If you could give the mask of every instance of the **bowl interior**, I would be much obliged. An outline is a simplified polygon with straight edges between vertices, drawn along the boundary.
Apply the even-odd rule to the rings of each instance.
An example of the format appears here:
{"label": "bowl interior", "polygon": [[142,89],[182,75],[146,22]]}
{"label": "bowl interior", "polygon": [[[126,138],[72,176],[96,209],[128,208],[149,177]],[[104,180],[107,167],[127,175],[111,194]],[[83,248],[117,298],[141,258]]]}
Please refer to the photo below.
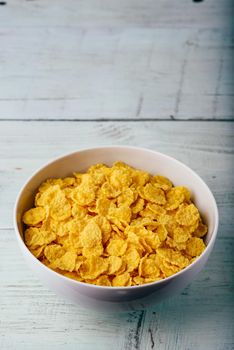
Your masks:
{"label": "bowl interior", "polygon": [[208,226],[208,233],[206,236],[206,243],[210,242],[217,220],[217,207],[213,196],[206,184],[202,181],[200,177],[188,167],[174,159],[160,153],[144,149],[131,147],[120,147],[107,147],[84,150],[73,153],[58,159],[48,164],[35,173],[24,186],[19,196],[16,206],[16,219],[19,232],[22,239],[23,235],[23,225],[21,219],[24,212],[33,206],[34,199],[37,189],[42,182],[48,178],[66,177],[76,171],[85,172],[88,167],[97,163],[104,163],[111,166],[115,161],[120,160],[134,167],[142,169],[152,174],[159,174],[167,177],[176,185],[182,185],[189,188],[194,202],[198,208],[204,220]]}

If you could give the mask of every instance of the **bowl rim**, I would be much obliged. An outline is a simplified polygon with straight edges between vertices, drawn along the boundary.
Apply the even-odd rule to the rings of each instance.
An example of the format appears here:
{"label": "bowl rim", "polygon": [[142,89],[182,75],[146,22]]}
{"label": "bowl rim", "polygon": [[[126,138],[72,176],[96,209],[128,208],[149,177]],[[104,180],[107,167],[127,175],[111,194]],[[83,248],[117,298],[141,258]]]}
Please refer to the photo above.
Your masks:
{"label": "bowl rim", "polygon": [[[32,258],[34,262],[48,273],[54,276],[54,274],[58,276],[63,280],[78,286],[102,289],[106,291],[114,290],[125,291],[129,290],[146,288],[151,286],[163,284],[172,280],[194,267],[207,254],[209,247],[211,251],[217,236],[219,221],[219,216],[217,204],[213,193],[203,179],[191,168],[179,160],[164,153],[147,148],[127,145],[107,145],[105,146],[81,148],[71,152],[63,154],[46,162],[46,163],[35,170],[26,180],[21,187],[14,204],[13,216],[14,228],[16,236],[18,242]],[[141,151],[159,155],[177,164],[185,169],[194,176],[198,178],[203,184],[205,186],[211,197],[215,217],[214,228],[209,241],[205,249],[199,257],[186,267],[178,272],[166,278],[136,286],[105,286],[92,284],[76,280],[65,276],[51,269],[45,265],[31,253],[20,234],[17,222],[17,214],[18,204],[21,197],[28,184],[32,179],[35,176],[41,171],[53,163],[59,161],[63,160],[63,159],[81,152],[98,150],[111,149],[123,149],[128,148],[137,151]]]}

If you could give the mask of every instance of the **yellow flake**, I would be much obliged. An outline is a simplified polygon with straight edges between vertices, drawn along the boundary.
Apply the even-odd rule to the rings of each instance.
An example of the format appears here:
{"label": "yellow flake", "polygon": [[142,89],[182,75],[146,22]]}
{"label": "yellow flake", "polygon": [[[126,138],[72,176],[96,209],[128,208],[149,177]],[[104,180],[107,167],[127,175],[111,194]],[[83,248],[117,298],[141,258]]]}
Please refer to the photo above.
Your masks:
{"label": "yellow flake", "polygon": [[136,169],[135,168],[132,174],[132,181],[135,188],[141,187],[145,185],[150,179],[150,175],[146,172]]}
{"label": "yellow flake", "polygon": [[23,221],[26,225],[35,226],[44,220],[46,216],[46,212],[44,208],[42,207],[35,207],[37,208],[33,208],[24,213],[23,217]]}
{"label": "yellow flake", "polygon": [[139,268],[139,276],[144,277],[148,277],[154,279],[160,276],[160,271],[157,265],[156,264],[155,260],[147,257],[143,257],[140,261]]}
{"label": "yellow flake", "polygon": [[110,208],[115,208],[115,204],[110,200],[109,199],[102,196],[101,196],[97,199],[96,204],[96,206],[97,214],[101,216],[107,216],[109,212]]}
{"label": "yellow flake", "polygon": [[198,210],[195,206],[194,204],[184,205],[184,204],[180,206],[177,213],[176,214],[175,218],[178,224],[186,226],[194,225],[199,219],[199,214]]}
{"label": "yellow flake", "polygon": [[187,243],[186,248],[186,254],[187,254],[193,257],[199,256],[204,250],[205,249],[205,245],[202,239],[197,237],[191,237]]}
{"label": "yellow flake", "polygon": [[190,232],[187,229],[187,227],[178,225],[178,226],[175,227],[174,230],[173,238],[176,243],[182,243],[187,241],[191,236]]}
{"label": "yellow flake", "polygon": [[107,275],[102,275],[99,277],[95,280],[94,279],[94,284],[102,286],[111,286],[111,283]]}
{"label": "yellow flake", "polygon": [[88,258],[89,257],[92,255],[95,256],[101,256],[103,252],[104,248],[103,248],[102,244],[98,244],[98,245],[91,247],[83,247],[82,252],[82,254],[83,256]]}
{"label": "yellow flake", "polygon": [[136,199],[138,200],[132,205],[131,210],[133,214],[136,214],[143,210],[145,201],[144,200],[143,198],[138,198],[140,199]]}
{"label": "yellow flake", "polygon": [[112,281],[112,286],[116,287],[127,286],[131,285],[131,277],[129,273],[128,272],[124,272],[124,273],[119,275],[115,277],[114,278]]}
{"label": "yellow flake", "polygon": [[74,201],[76,203],[81,206],[86,206],[91,204],[95,199],[95,191],[87,186],[85,186],[81,184],[81,185],[74,189],[72,194],[72,198]]}
{"label": "yellow flake", "polygon": [[119,219],[120,221],[129,223],[131,219],[131,210],[129,206],[127,205],[123,205],[117,208],[110,208],[109,213],[109,217],[113,217]]}
{"label": "yellow flake", "polygon": [[145,282],[144,278],[138,275],[134,277],[133,276],[133,281],[134,285],[140,285],[145,283]]}
{"label": "yellow flake", "polygon": [[169,179],[165,177],[160,175],[157,175],[153,177],[153,182],[159,184],[157,185],[165,191],[167,191],[172,188],[172,183]]}
{"label": "yellow flake", "polygon": [[120,189],[121,189],[124,187],[128,187],[131,185],[132,181],[130,170],[126,169],[116,168],[118,169],[114,169],[111,173],[110,180],[110,184],[114,187]]}
{"label": "yellow flake", "polygon": [[205,236],[207,233],[207,226],[201,222],[200,221],[198,226],[193,233],[193,235],[200,238]]}
{"label": "yellow flake", "polygon": [[134,271],[138,266],[140,261],[140,256],[137,250],[138,249],[131,248],[133,249],[129,249],[124,256],[126,261],[127,267],[127,271],[130,272]]}
{"label": "yellow flake", "polygon": [[88,222],[88,223],[80,234],[80,241],[82,246],[86,248],[90,248],[94,247],[99,244],[101,244],[102,238],[102,234],[99,226],[93,221]]}
{"label": "yellow flake", "polygon": [[127,247],[127,242],[121,239],[110,239],[108,246],[107,244],[106,252],[110,255],[117,256],[121,256],[125,254]]}
{"label": "yellow flake", "polygon": [[87,214],[87,208],[81,206],[76,203],[75,202],[72,206],[71,213],[74,218],[79,219],[84,219]]}
{"label": "yellow flake", "polygon": [[129,188],[127,188],[118,196],[117,201],[118,206],[123,206],[121,205],[130,206],[134,201],[134,192]]}
{"label": "yellow flake", "polygon": [[46,244],[48,244],[55,240],[56,239],[56,235],[54,232],[50,232],[42,230],[39,228],[33,227],[29,227],[25,232],[24,237],[26,245],[32,249],[35,249]]}
{"label": "yellow flake", "polygon": [[111,254],[108,258],[109,269],[108,270],[108,274],[112,275],[117,273],[120,269],[122,267],[123,261],[121,257],[117,256],[111,256]]}
{"label": "yellow flake", "polygon": [[108,270],[108,260],[104,258],[100,257],[96,257],[92,255],[81,265],[81,266],[79,270],[80,272],[81,277],[85,279],[91,279],[91,280],[95,279],[99,276],[104,273]]}
{"label": "yellow flake", "polygon": [[116,188],[109,183],[105,181],[101,187],[100,191],[100,195],[104,197],[105,198],[112,199],[117,197],[121,194],[121,190],[117,188]]}
{"label": "yellow flake", "polygon": [[106,217],[100,215],[96,215],[93,220],[99,227],[102,233],[102,241],[104,245],[109,239],[111,234],[111,226],[109,222],[106,218]]}
{"label": "yellow flake", "polygon": [[179,251],[174,250],[170,248],[158,248],[157,253],[162,259],[174,265],[176,265],[182,268],[187,267],[185,266],[189,265],[189,260],[187,257],[183,256],[181,252]]}
{"label": "yellow flake", "polygon": [[166,200],[164,192],[162,189],[158,188],[153,185],[149,183],[142,188],[142,191],[139,192],[140,196],[142,197],[150,202],[162,205],[166,203]]}
{"label": "yellow flake", "polygon": [[179,207],[180,204],[183,203],[183,202],[185,198],[183,188],[179,186],[171,188],[167,193],[166,196],[167,201],[165,207],[168,210],[173,210]]}
{"label": "yellow flake", "polygon": [[156,232],[158,235],[160,242],[162,242],[166,240],[168,233],[168,232],[165,226],[163,225],[159,225],[156,230]]}

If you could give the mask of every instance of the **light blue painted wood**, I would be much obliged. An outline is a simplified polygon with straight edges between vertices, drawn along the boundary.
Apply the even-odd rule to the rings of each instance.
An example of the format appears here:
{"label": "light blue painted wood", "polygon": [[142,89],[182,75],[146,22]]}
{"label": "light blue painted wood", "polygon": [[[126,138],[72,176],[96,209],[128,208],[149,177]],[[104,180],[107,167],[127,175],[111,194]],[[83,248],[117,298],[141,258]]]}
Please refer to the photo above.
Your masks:
{"label": "light blue painted wood", "polygon": [[172,4],[170,0],[144,1],[120,1],[110,0],[102,2],[95,0],[91,1],[59,0],[55,3],[41,0],[24,2],[13,0],[6,6],[0,9],[0,77],[3,85],[0,98],[0,119],[7,119],[59,119],[110,119],[145,119],[149,118],[166,119],[232,119],[234,109],[233,100],[234,74],[229,74],[233,59],[232,17],[232,8],[233,4],[231,0],[219,1],[211,0],[200,3],[184,0]]}

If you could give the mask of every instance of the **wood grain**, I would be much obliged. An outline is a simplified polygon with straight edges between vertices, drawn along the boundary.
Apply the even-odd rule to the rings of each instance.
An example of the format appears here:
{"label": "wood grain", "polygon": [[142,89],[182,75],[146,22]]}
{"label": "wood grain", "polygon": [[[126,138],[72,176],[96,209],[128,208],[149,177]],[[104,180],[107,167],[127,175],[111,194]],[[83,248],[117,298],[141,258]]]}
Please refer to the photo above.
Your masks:
{"label": "wood grain", "polygon": [[[58,349],[79,349],[90,350],[94,348],[102,350],[111,348],[114,350],[153,349],[228,350],[233,349],[234,341],[232,329],[233,286],[233,227],[232,219],[234,203],[233,188],[234,190],[233,169],[234,159],[233,122],[178,122],[172,121],[154,122],[25,122],[1,121],[0,126],[0,181],[1,185],[0,206],[1,215],[0,228],[0,300],[0,349],[7,349]],[[220,229],[215,249],[206,267],[194,282],[179,295],[166,301],[150,310],[121,314],[104,314],[86,311],[57,296],[42,285],[25,264],[17,246],[12,225],[12,209],[14,200],[23,181],[39,166],[51,158],[76,149],[113,143],[118,144],[129,144],[147,147],[164,152],[177,158],[198,171],[214,192],[220,210]]]}
{"label": "wood grain", "polygon": [[232,74],[233,48],[232,16],[234,4],[229,0],[218,2],[213,0],[197,3],[185,0],[172,4],[170,0],[146,1],[104,1],[56,1],[56,4],[44,0],[19,2],[14,0],[0,10],[0,77],[2,86],[0,100],[0,119],[7,119],[187,119],[232,119],[234,109],[233,100],[234,75]]}
{"label": "wood grain", "polygon": [[1,9],[0,17],[2,25],[22,27],[32,27],[36,26],[40,27],[51,26],[57,27],[78,26],[86,28],[107,27],[121,28],[124,27],[162,27],[181,28],[185,27],[190,28],[198,27],[205,28],[223,28],[230,27],[230,20],[232,19],[233,3],[231,0],[223,0],[222,3],[212,0],[205,1],[201,4],[197,4],[191,1],[182,0],[175,4],[168,0],[158,0],[157,2],[150,0],[140,1],[142,0],[121,0],[117,2],[113,0],[90,0],[89,2],[78,0],[57,0],[56,3],[44,0],[23,2],[18,0],[11,0],[8,5]]}

